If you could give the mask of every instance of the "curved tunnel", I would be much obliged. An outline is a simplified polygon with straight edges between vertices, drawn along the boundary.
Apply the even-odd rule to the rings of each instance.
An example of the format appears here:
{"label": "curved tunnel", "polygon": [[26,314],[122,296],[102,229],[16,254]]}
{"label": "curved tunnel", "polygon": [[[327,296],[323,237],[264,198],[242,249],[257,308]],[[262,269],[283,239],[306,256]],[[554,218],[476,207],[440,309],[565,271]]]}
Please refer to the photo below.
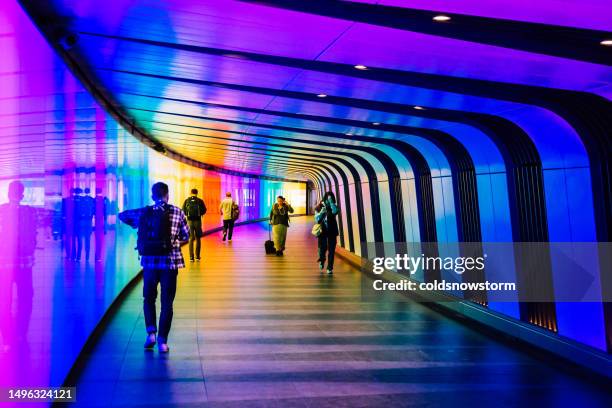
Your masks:
{"label": "curved tunnel", "polygon": [[[25,185],[25,199],[47,220],[48,236],[64,243],[54,256],[47,244],[37,257],[46,260],[64,252],[66,232],[77,222],[64,214],[72,189],[84,186],[106,198],[103,233],[113,237],[100,250],[107,258],[93,269],[94,279],[72,295],[83,298],[88,285],[99,287],[98,304],[71,327],[83,333],[74,340],[77,351],[117,295],[136,273],[128,267],[135,257],[124,252],[134,238],[115,221],[117,212],[147,203],[151,183],[166,179],[177,202],[184,200],[191,185],[199,187],[209,208],[217,207],[224,191],[231,191],[244,208],[244,222],[265,218],[277,194],[285,194],[301,214],[313,214],[313,208],[326,191],[334,191],[339,203],[339,247],[365,260],[394,256],[403,248],[412,248],[410,254],[451,258],[468,254],[489,255],[488,267],[459,276],[443,268],[424,268],[409,276],[415,281],[510,282],[518,289],[509,298],[491,290],[448,291],[462,314],[496,328],[496,321],[507,321],[608,361],[612,346],[612,103],[612,52],[611,20],[600,17],[610,11],[605,2],[568,2],[560,13],[555,1],[542,0],[531,7],[489,7],[478,2],[324,1],[141,1],[113,0],[111,8],[74,0],[8,1],[1,5],[2,47],[8,53],[0,64],[4,84],[0,104],[3,118],[0,191],[10,195],[9,184],[20,179]],[[66,375],[78,352],[46,361],[52,384]],[[78,267],[45,263],[65,272],[45,283],[60,290],[62,280],[79,279]],[[3,331],[48,330],[66,311],[54,311],[57,316],[45,323],[41,316],[25,329],[14,326]],[[218,227],[218,216],[205,216],[205,230]],[[554,347],[535,336],[527,341],[546,349]],[[572,360],[572,351],[554,351]]]}

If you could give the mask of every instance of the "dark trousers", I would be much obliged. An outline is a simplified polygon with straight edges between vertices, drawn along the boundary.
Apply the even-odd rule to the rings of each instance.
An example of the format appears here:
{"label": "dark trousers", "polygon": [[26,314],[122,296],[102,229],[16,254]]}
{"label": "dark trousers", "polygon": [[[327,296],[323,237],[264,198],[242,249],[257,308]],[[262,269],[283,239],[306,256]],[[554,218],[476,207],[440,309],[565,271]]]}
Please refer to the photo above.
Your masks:
{"label": "dark trousers", "polygon": [[[175,297],[176,291],[178,270],[174,269],[167,270],[153,269],[145,269],[143,273],[144,282],[143,291],[144,302],[143,306],[146,328],[148,333],[153,333],[158,332],[159,342],[163,343],[167,340],[171,325],[173,314],[173,302]],[[156,309],[157,287],[159,283],[161,290],[161,309],[159,321],[159,331],[156,319]]]}
{"label": "dark trousers", "polygon": [[233,219],[227,220],[223,219],[223,229],[224,239],[227,235],[227,239],[231,240],[233,232],[234,224],[235,221]]}
{"label": "dark trousers", "polygon": [[337,236],[318,236],[318,254],[320,262],[325,263],[327,256],[327,270],[333,270],[334,259],[337,242]]}
{"label": "dark trousers", "polygon": [[104,249],[104,246],[103,246],[106,235],[106,233],[105,229],[101,226],[96,226],[94,233],[95,237],[95,259],[97,260],[101,260]]}
{"label": "dark trousers", "polygon": [[79,231],[77,235],[77,246],[75,258],[80,261],[81,257],[83,248],[84,245],[85,251],[85,258],[89,261],[90,253],[91,235],[91,231]]}
{"label": "dark trousers", "polygon": [[64,236],[64,240],[63,244],[66,252],[66,257],[69,259],[76,259],[76,251],[77,235],[75,231],[74,232],[74,227],[69,227],[66,231]]}
{"label": "dark trousers", "polygon": [[202,223],[200,218],[199,220],[188,220],[189,232],[189,249],[190,259],[194,259],[194,241],[195,243],[195,258],[200,258],[201,250]]}

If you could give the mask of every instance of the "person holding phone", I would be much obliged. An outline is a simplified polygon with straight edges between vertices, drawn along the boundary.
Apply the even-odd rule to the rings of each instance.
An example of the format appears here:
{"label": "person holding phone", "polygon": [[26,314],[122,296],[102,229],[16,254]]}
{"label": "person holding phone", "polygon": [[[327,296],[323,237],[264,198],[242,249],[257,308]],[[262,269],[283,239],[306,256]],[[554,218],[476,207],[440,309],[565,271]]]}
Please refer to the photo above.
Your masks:
{"label": "person holding phone", "polygon": [[294,210],[290,204],[286,202],[285,198],[283,196],[279,195],[276,202],[273,206],[270,213],[270,224],[272,225],[273,235],[273,239],[275,246],[277,256],[282,256],[285,249],[285,245],[288,226],[289,228],[289,214],[294,212]]}
{"label": "person holding phone", "polygon": [[320,270],[323,271],[327,259],[327,274],[332,276],[335,253],[339,231],[337,220],[338,209],[335,196],[333,192],[329,191],[324,194],[322,199],[315,208],[315,222],[321,224],[322,228],[322,233],[317,237],[318,241],[318,261]]}

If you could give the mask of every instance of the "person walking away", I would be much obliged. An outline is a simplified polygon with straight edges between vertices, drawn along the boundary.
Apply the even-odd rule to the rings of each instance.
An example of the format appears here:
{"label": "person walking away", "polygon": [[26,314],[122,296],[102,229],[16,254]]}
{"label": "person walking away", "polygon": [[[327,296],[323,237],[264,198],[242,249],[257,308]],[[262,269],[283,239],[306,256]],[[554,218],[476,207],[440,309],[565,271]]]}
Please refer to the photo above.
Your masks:
{"label": "person walking away", "polygon": [[[165,183],[157,182],[152,187],[152,198],[155,204],[143,208],[124,211],[118,215],[120,220],[138,230],[137,248],[140,255],[144,281],[143,290],[143,306],[147,336],[144,345],[145,349],[152,349],[157,341],[160,354],[169,352],[168,340],[173,314],[173,303],[176,292],[178,269],[185,267],[185,262],[181,252],[181,246],[189,240],[189,232],[186,216],[180,208],[169,204],[169,189]],[[161,311],[159,319],[159,329],[156,320],[156,300],[158,283],[161,287]]]}
{"label": "person walking away", "polygon": [[318,237],[318,257],[319,267],[322,272],[325,267],[326,257],[327,259],[327,274],[332,275],[333,271],[335,252],[339,230],[337,220],[338,208],[336,202],[335,195],[331,192],[326,192],[322,200],[315,208],[315,222],[320,223],[322,227],[322,232]]}
{"label": "person walking away", "polygon": [[95,243],[95,258],[96,262],[100,262],[102,260],[103,244],[108,228],[108,217],[110,202],[107,197],[103,196],[101,188],[96,188],[96,195],[94,199],[95,203],[94,227]]}
{"label": "person walking away", "polygon": [[204,201],[198,197],[198,190],[194,188],[191,191],[191,196],[186,199],[183,205],[183,211],[186,215],[188,221],[189,231],[189,246],[190,262],[194,262],[194,241],[195,243],[195,260],[200,261],[201,247],[201,238],[203,234],[202,227],[202,218],[206,213],[207,210]]}
{"label": "person walking away", "polygon": [[232,240],[233,230],[235,221],[237,218],[236,214],[239,213],[239,207],[233,200],[230,192],[226,192],[226,198],[221,201],[219,208],[219,210],[223,217],[223,241],[226,241],[226,238],[230,243]]}
{"label": "person walking away", "polygon": [[[93,218],[95,214],[95,200],[90,194],[91,190],[87,187],[84,191],[85,194],[81,196],[75,201],[75,218],[76,224],[77,246],[76,260],[81,261],[82,250],[84,245],[85,251],[85,260],[89,262],[91,234],[93,229]],[[84,192],[80,188],[76,190],[79,193]]]}
{"label": "person walking away", "polygon": [[285,245],[288,226],[289,228],[289,214],[294,212],[294,210],[290,204],[286,202],[285,198],[279,195],[276,202],[273,206],[270,213],[270,222],[272,225],[274,242],[277,256],[282,256],[285,249]]}

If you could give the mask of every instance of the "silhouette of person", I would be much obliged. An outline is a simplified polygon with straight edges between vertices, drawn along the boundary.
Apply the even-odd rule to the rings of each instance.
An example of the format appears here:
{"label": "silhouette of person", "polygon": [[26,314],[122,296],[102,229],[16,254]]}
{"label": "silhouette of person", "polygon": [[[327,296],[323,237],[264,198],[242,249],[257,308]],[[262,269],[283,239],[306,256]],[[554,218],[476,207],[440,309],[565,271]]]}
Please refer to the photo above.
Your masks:
{"label": "silhouette of person", "polygon": [[[187,217],[190,237],[189,238],[189,247],[190,261],[192,262],[201,260],[201,238],[203,234],[202,229],[202,218],[206,213],[207,209],[203,200],[197,197],[199,191],[195,188],[191,190],[191,196],[185,200],[182,208]],[[194,241],[195,243],[195,254],[194,251]]]}
{"label": "silhouette of person", "polygon": [[[85,248],[85,258],[88,262],[90,255],[90,251],[91,235],[93,227],[93,219],[95,211],[95,200],[90,194],[91,190],[87,188],[84,190],[85,194],[81,196],[77,196],[77,200],[75,202],[75,222],[77,241],[77,247],[76,260],[80,262],[83,248],[83,245]],[[76,193],[84,191],[79,188]]]}
{"label": "silhouette of person", "polygon": [[[33,289],[32,280],[32,268],[34,264],[37,240],[38,216],[36,209],[30,206],[20,204],[24,197],[25,186],[17,180],[10,183],[8,191],[9,202],[0,206],[0,235],[3,241],[3,247],[0,253],[0,329],[5,343],[13,347],[21,344],[25,346],[29,324],[32,312]],[[13,294],[13,287],[15,287],[17,298],[15,315],[12,314]]]}
{"label": "silhouette of person", "polygon": [[70,196],[66,197],[62,199],[62,219],[64,238],[63,245],[65,249],[67,259],[74,260],[76,257],[76,235],[75,208],[78,197],[78,189],[73,187],[70,191]]}
{"label": "silhouette of person", "polygon": [[51,216],[51,231],[53,239],[55,242],[63,236],[62,213],[62,206],[61,193],[55,193],[58,197],[57,201],[52,203]]}
{"label": "silhouette of person", "polygon": [[95,260],[98,262],[102,260],[103,249],[103,245],[108,226],[108,216],[110,204],[109,199],[102,194],[102,188],[96,188],[94,221],[95,227],[94,231],[95,239]]}
{"label": "silhouette of person", "polygon": [[219,206],[219,211],[222,216],[223,220],[223,240],[224,242],[227,238],[231,243],[232,239],[233,231],[235,222],[238,217],[239,213],[239,207],[232,198],[231,192],[226,192],[226,198],[222,200]]}

